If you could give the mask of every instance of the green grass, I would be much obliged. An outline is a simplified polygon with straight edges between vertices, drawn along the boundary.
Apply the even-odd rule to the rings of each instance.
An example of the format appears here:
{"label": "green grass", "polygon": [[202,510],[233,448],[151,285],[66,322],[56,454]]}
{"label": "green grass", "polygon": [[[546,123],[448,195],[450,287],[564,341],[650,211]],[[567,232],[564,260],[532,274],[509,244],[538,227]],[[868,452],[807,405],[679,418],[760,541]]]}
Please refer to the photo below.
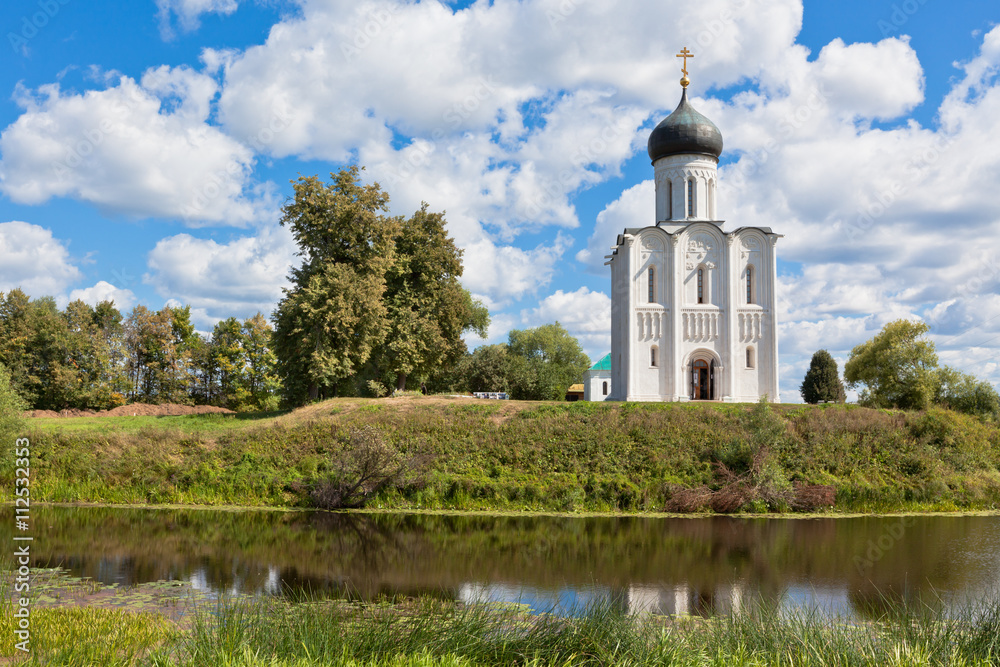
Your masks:
{"label": "green grass", "polygon": [[[353,429],[374,425],[403,456],[415,455],[429,462],[426,471],[372,499],[371,508],[474,511],[637,512],[664,511],[687,489],[725,490],[727,471],[752,489],[741,506],[743,511],[787,512],[792,484],[828,485],[836,490],[836,512],[1000,510],[1000,431],[994,423],[943,410],[909,413],[847,406],[498,402],[408,396],[402,399],[335,399],[284,415],[94,418],[30,420],[33,501],[228,505],[308,507],[310,485],[332,471]],[[0,458],[0,500],[12,500],[13,459]]]}
{"label": "green grass", "polygon": [[157,429],[174,430],[186,434],[217,435],[250,428],[286,413],[283,412],[233,414],[215,413],[175,416],[133,416],[54,418],[34,418],[30,420],[31,429],[44,434],[113,432],[135,434],[147,429]]}
{"label": "green grass", "polygon": [[[429,599],[370,605],[267,599],[254,602],[221,602],[217,609],[201,614],[185,633],[170,629],[154,614],[130,614],[108,610],[58,610],[34,617],[32,664],[71,665],[148,665],[185,667],[367,665],[374,666],[473,665],[713,665],[910,665],[986,666],[1000,664],[1000,606],[995,600],[946,615],[915,609],[865,624],[825,617],[814,612],[786,613],[754,602],[736,616],[711,619],[627,615],[613,602],[593,607],[576,617],[530,616],[517,606],[459,605]],[[8,635],[10,617],[0,616],[0,627]]]}
{"label": "green grass", "polygon": [[0,656],[26,660],[22,664],[66,665],[70,666],[161,664],[154,661],[165,657],[164,647],[177,642],[181,635],[176,627],[158,613],[133,613],[121,610],[89,607],[32,610],[30,616],[30,641],[28,654],[16,648],[14,605],[6,599],[0,603],[0,626],[3,638],[0,644]]}

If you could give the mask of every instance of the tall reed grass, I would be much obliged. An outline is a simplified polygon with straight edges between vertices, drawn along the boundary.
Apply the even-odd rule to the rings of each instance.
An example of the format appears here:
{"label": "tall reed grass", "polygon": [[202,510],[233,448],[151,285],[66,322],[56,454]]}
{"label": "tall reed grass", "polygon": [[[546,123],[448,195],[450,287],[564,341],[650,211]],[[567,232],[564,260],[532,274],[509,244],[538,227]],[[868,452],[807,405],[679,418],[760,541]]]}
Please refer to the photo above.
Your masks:
{"label": "tall reed grass", "polygon": [[[629,666],[638,665],[776,665],[980,666],[1000,664],[1000,602],[996,597],[947,613],[911,608],[870,623],[828,617],[816,611],[788,612],[757,602],[729,618],[669,618],[624,612],[620,603],[610,601],[569,616],[526,614],[521,607],[486,604],[459,605],[431,599],[368,605],[323,601],[268,599],[223,602],[199,615],[188,632],[173,631],[159,615],[92,609],[50,610],[35,617],[33,651],[26,664],[65,665],[151,665],[157,667],[318,667],[322,665],[372,666],[575,665]],[[11,626],[10,604],[0,614],[0,625],[6,634]],[[4,643],[3,656],[13,656],[12,647]]]}
{"label": "tall reed grass", "polygon": [[604,603],[573,616],[527,615],[519,608],[483,604],[459,606],[426,599],[406,607],[385,604],[360,608],[328,603],[289,603],[278,601],[224,604],[213,614],[201,616],[183,649],[183,665],[388,665],[405,664],[508,665],[978,665],[1000,665],[1000,604],[994,599],[947,614],[920,609],[903,610],[880,621],[860,623],[831,618],[815,611],[787,613],[763,604],[751,604],[747,610],[730,617],[711,619],[674,619],[623,612],[620,603]]}

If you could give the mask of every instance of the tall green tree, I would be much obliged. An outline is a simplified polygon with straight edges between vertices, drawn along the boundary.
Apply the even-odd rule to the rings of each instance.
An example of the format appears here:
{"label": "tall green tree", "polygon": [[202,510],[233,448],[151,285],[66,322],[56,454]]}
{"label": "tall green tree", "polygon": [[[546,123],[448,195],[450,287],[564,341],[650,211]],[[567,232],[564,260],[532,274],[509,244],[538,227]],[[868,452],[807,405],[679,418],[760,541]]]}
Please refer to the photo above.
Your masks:
{"label": "tall green tree", "polygon": [[30,376],[32,363],[30,349],[32,335],[30,311],[30,298],[21,289],[13,289],[0,299],[0,362],[6,366],[10,377],[10,382],[15,391],[33,406],[36,402],[37,383],[31,381]]}
{"label": "tall green tree", "polygon": [[459,280],[463,272],[462,252],[446,232],[444,214],[429,212],[425,202],[412,217],[400,223],[394,239],[394,261],[387,270],[385,299],[389,328],[380,361],[384,372],[395,377],[396,390],[404,390],[409,376],[416,374],[426,377],[436,368],[454,364],[467,350],[461,334],[472,329],[484,338],[489,325],[488,310],[463,288]]}
{"label": "tall green tree", "polygon": [[331,175],[333,181],[328,185],[314,177],[301,177],[293,183],[295,197],[283,209],[281,224],[289,228],[299,248],[302,265],[293,269],[290,276],[292,285],[281,300],[274,315],[274,348],[287,402],[297,404],[316,398],[334,388],[339,380],[351,376],[367,362],[387,332],[386,309],[382,299],[385,289],[385,272],[392,260],[392,242],[397,222],[386,217],[388,197],[377,184],[363,186],[359,181],[359,168],[351,166]]}
{"label": "tall green tree", "polygon": [[219,379],[219,371],[210,339],[202,336],[198,336],[190,345],[191,362],[194,372],[191,390],[192,398],[196,404],[219,405],[222,401]]}
{"label": "tall green tree", "polygon": [[388,195],[376,184],[363,186],[359,181],[360,168],[351,166],[333,175],[329,185],[314,177],[303,177],[294,182],[295,198],[283,208],[282,224],[292,229],[303,263],[290,274],[291,283],[274,314],[273,348],[287,403],[296,404],[335,392],[338,385],[354,384],[365,377],[391,378],[393,384],[403,388],[412,374],[427,375],[435,366],[455,362],[466,350],[460,334],[471,329],[485,332],[489,314],[460,285],[461,253],[445,232],[443,214],[428,212],[425,205],[408,220],[388,216]]}
{"label": "tall green tree", "polygon": [[231,317],[217,323],[213,331],[210,346],[213,366],[217,376],[219,395],[218,403],[231,408],[237,405],[238,401],[236,392],[245,371],[246,361],[241,324],[236,318]]}
{"label": "tall green tree", "polygon": [[806,403],[815,404],[821,402],[844,402],[846,398],[844,387],[840,379],[836,361],[827,350],[818,350],[812,357],[809,369],[800,388],[801,395]]}
{"label": "tall green tree", "polygon": [[531,329],[513,330],[509,333],[508,349],[510,353],[527,361],[529,371],[525,383],[511,387],[514,398],[532,400],[563,400],[569,386],[580,380],[590,364],[589,359],[583,352],[578,341],[565,330],[559,322]]}
{"label": "tall green tree", "polygon": [[164,379],[160,394],[163,401],[188,404],[192,402],[191,389],[196,382],[195,371],[192,361],[192,347],[199,337],[191,320],[190,305],[186,306],[167,306],[160,312],[160,316],[170,319],[170,338],[163,350],[164,356],[162,360]]}
{"label": "tall green tree", "polygon": [[21,435],[19,432],[23,425],[22,414],[29,407],[22,397],[17,393],[11,383],[9,373],[4,365],[0,362],[0,441],[8,452],[15,438]]}
{"label": "tall green tree", "polygon": [[124,346],[124,332],[122,315],[112,301],[104,300],[93,309],[93,318],[94,326],[91,344],[93,358],[96,368],[93,373],[96,378],[96,387],[89,407],[101,409],[110,409],[125,404],[128,391],[127,367]]}
{"label": "tall green tree", "polygon": [[239,383],[240,399],[240,407],[258,410],[273,410],[278,406],[274,400],[281,386],[276,367],[277,362],[272,346],[273,330],[264,316],[259,312],[244,321],[241,328],[245,362],[245,371]]}
{"label": "tall green tree", "polygon": [[923,337],[930,328],[926,323],[906,320],[896,320],[885,325],[879,333],[868,341],[854,348],[845,367],[844,377],[851,389],[860,388],[859,403],[873,407],[909,409],[924,409],[930,404],[936,393],[938,378],[936,371],[938,360],[933,342]]}
{"label": "tall green tree", "polygon": [[[33,396],[35,408],[53,410],[86,407],[89,389],[86,372],[84,367],[86,354],[82,336],[76,335],[72,332],[67,318],[58,309],[54,300],[50,296],[32,300],[28,307],[28,319],[29,341],[27,347],[27,374],[25,387],[29,395]],[[89,318],[89,307],[83,304],[83,319]]]}

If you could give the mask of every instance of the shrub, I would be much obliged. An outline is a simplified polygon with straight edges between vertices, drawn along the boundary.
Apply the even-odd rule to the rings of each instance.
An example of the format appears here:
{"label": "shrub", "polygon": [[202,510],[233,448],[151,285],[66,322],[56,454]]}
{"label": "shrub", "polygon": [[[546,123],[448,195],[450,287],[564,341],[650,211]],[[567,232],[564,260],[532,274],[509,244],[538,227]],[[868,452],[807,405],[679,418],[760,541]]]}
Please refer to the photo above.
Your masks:
{"label": "shrub", "polygon": [[381,398],[387,395],[388,391],[384,384],[377,380],[368,380],[367,385],[368,389],[372,396],[376,398]]}
{"label": "shrub", "polygon": [[422,465],[415,458],[405,459],[396,448],[386,442],[380,431],[369,425],[352,430],[346,447],[334,463],[333,469],[326,478],[316,483],[311,493],[311,497],[315,505],[324,509],[351,509],[363,507],[369,499],[383,489],[398,486],[408,474],[416,472]]}

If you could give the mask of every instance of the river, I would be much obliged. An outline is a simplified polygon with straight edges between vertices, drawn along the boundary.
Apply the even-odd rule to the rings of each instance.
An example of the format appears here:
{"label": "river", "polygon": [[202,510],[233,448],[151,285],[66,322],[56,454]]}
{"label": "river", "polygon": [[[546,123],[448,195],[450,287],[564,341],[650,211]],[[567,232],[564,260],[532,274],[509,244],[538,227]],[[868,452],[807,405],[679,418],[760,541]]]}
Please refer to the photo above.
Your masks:
{"label": "river", "polygon": [[[159,580],[187,580],[196,588],[216,593],[285,594],[302,592],[367,600],[396,595],[427,595],[466,601],[493,599],[521,602],[538,611],[570,612],[593,602],[612,603],[630,611],[708,616],[737,610],[751,598],[782,608],[815,607],[825,612],[872,619],[903,603],[936,607],[961,604],[996,593],[1000,580],[1000,516],[932,516],[833,518],[739,518],[585,517],[388,514],[41,506],[30,510],[33,567],[63,567],[75,575],[124,586]],[[13,507],[7,506],[0,524],[0,537],[12,545]]]}

